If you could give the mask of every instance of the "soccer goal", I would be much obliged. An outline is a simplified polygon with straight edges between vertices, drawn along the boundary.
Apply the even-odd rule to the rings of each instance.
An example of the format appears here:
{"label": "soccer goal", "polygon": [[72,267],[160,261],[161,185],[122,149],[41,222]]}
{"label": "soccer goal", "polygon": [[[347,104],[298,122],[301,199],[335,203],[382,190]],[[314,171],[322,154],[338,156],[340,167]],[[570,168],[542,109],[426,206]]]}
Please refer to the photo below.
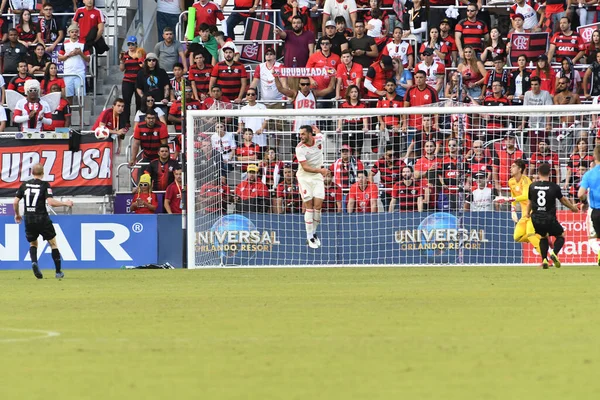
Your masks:
{"label": "soccer goal", "polygon": [[[574,199],[582,174],[593,165],[592,151],[597,141],[599,106],[521,106],[487,107],[446,101],[429,106],[406,108],[335,108],[311,110],[227,110],[188,111],[186,120],[188,261],[189,268],[232,266],[272,267],[291,266],[523,265],[540,263],[539,256],[530,244],[515,241],[515,221],[523,214],[518,203],[513,214],[509,184],[515,159],[526,160],[522,174],[534,180],[538,164],[549,163],[553,169],[551,178],[560,184],[565,195]],[[314,126],[324,137],[322,148],[326,167],[331,171],[325,178],[325,196],[318,233],[322,246],[316,250],[307,246],[301,193],[294,176],[298,166],[294,154],[300,125]],[[588,230],[585,213],[574,214],[560,209],[558,216],[568,232],[562,257],[563,263],[594,263],[596,256],[588,241]],[[253,134],[239,130],[241,120],[245,127],[258,127]]]}

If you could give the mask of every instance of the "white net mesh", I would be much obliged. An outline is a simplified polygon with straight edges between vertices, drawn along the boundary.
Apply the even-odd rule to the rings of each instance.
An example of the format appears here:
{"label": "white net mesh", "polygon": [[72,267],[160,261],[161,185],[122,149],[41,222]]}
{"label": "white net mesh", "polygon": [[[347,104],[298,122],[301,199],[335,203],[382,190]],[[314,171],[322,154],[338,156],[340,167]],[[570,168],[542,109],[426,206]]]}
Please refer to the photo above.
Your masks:
{"label": "white net mesh", "polygon": [[[534,180],[538,164],[549,163],[552,167],[552,177],[573,200],[582,174],[592,165],[592,149],[596,141],[596,110],[593,106],[567,107],[480,107],[450,101],[426,107],[388,109],[268,110],[263,112],[234,110],[190,112],[187,123],[187,148],[194,157],[189,166],[189,204],[196,206],[189,212],[189,267],[234,266],[502,264],[518,264],[539,262],[531,244],[515,242],[510,204],[494,201],[512,196],[508,183],[513,162],[518,159],[526,160],[524,174]],[[316,250],[307,246],[303,205],[295,173],[298,166],[293,153],[299,138],[295,127],[308,121],[319,129],[324,138],[322,149],[328,174],[325,178],[325,198],[321,223],[318,230],[322,246]],[[255,127],[259,134],[244,133],[239,122]],[[594,258],[589,246],[573,252]],[[587,230],[582,220],[581,232]]]}

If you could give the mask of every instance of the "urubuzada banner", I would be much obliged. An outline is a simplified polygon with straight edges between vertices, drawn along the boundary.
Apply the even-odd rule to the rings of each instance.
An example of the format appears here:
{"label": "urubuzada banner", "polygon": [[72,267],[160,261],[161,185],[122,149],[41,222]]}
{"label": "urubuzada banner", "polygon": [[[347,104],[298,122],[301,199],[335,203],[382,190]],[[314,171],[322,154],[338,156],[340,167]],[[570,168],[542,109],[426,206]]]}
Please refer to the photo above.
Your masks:
{"label": "urubuzada banner", "polygon": [[332,67],[312,68],[300,67],[302,68],[290,68],[283,67],[275,69],[273,74],[277,76],[288,77],[304,77],[327,76],[336,76],[336,69]]}
{"label": "urubuzada banner", "polygon": [[74,152],[70,151],[68,140],[30,140],[0,139],[0,197],[12,197],[22,182],[32,179],[32,169],[35,164],[40,163],[44,164],[45,178],[51,184],[55,195],[103,195],[112,193],[112,141],[98,141],[93,137],[83,136],[80,151]]}
{"label": "urubuzada banner", "polygon": [[582,38],[585,44],[590,43],[591,41],[593,32],[600,29],[600,22],[592,24],[591,24],[578,27],[577,31]]}
{"label": "urubuzada banner", "polygon": [[516,67],[517,60],[520,55],[526,55],[529,60],[535,60],[539,55],[547,53],[549,37],[548,32],[542,32],[538,33],[513,33],[511,37],[511,50],[509,55],[512,65]]}

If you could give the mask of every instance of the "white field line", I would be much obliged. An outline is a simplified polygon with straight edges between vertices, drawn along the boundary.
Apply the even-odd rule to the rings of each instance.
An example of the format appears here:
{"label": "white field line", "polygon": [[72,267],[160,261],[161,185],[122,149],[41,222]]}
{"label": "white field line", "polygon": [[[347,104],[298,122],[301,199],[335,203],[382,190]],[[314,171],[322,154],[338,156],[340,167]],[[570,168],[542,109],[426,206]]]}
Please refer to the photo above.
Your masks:
{"label": "white field line", "polygon": [[16,328],[0,327],[0,331],[14,332],[19,333],[33,333],[40,334],[31,337],[23,338],[0,338],[0,343],[26,342],[34,340],[45,339],[60,336],[60,332],[51,331],[43,330],[30,329]]}

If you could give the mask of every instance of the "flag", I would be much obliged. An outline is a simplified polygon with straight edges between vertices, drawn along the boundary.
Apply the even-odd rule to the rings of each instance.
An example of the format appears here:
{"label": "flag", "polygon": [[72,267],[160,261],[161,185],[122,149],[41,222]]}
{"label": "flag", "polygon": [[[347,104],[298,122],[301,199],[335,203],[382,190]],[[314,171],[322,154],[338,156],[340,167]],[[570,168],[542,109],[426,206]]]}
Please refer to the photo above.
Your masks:
{"label": "flag", "polygon": [[247,18],[244,34],[244,41],[251,41],[254,43],[243,45],[240,56],[241,58],[251,62],[255,62],[260,63],[264,61],[263,52],[267,47],[271,47],[275,48],[275,45],[261,43],[262,41],[271,40],[271,41],[275,40],[275,24],[270,22],[252,18]]}
{"label": "flag", "polygon": [[513,33],[510,40],[511,42],[511,50],[509,55],[512,66],[516,66],[517,60],[520,55],[526,55],[529,60],[537,59],[538,55],[546,54],[548,49],[549,35],[547,32],[541,32],[537,33]]}
{"label": "flag", "polygon": [[582,38],[585,44],[587,44],[591,42],[593,32],[600,29],[600,22],[596,23],[577,27],[577,31]]}

